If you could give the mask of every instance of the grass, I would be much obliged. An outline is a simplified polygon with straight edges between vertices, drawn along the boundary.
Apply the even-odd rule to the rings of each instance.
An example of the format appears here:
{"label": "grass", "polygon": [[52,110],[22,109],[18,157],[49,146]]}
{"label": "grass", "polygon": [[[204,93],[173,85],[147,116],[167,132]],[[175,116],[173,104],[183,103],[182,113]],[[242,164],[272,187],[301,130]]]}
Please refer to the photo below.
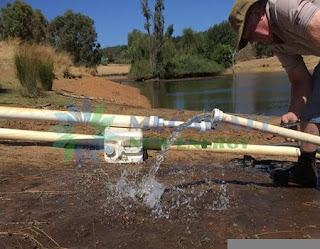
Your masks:
{"label": "grass", "polygon": [[25,92],[25,96],[34,97],[39,97],[39,88],[41,84],[41,90],[49,91],[52,90],[52,86],[54,77],[54,55],[51,47],[29,43],[31,44],[28,44],[25,43],[19,46],[16,50],[14,57],[14,62],[16,70],[16,74],[19,81],[23,87],[23,92]]}
{"label": "grass", "polygon": [[103,76],[126,75],[129,73],[131,66],[130,64],[125,64],[121,65],[117,64],[109,64],[106,66],[100,65],[97,70],[98,70],[98,74],[99,76]]}
{"label": "grass", "polygon": [[42,106],[48,104],[50,104],[54,106],[64,106],[68,103],[76,101],[72,98],[69,98],[56,93],[57,92],[50,91],[44,92],[44,96],[35,99],[33,98],[22,98],[20,94],[20,90],[18,89],[2,89],[2,91],[0,91],[0,105],[5,106],[14,106],[31,107]]}
{"label": "grass", "polygon": [[39,66],[39,76],[42,87],[45,91],[51,91],[52,89],[53,82],[54,76],[54,69],[53,62],[51,61],[42,61]]}
{"label": "grass", "polygon": [[[43,106],[50,105],[54,107],[54,109],[58,109],[63,108],[69,103],[74,103],[78,106],[81,106],[83,100],[80,100],[69,97],[64,96],[52,91],[43,92],[45,93],[42,97],[34,98],[29,98],[21,97],[20,89],[0,89],[0,105],[3,106],[15,107],[34,108],[38,108]],[[0,126],[6,123],[6,119],[0,119]]]}

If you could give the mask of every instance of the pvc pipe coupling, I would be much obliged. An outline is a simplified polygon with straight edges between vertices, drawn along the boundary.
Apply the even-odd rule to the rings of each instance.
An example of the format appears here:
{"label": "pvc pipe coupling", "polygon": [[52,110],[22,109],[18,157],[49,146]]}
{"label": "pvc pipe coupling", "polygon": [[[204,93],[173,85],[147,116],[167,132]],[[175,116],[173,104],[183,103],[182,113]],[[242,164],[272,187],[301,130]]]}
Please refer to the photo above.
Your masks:
{"label": "pvc pipe coupling", "polygon": [[[198,123],[193,123],[188,126],[188,128],[191,128],[201,132],[208,131],[210,131],[212,128],[211,123],[206,121],[202,121]],[[185,122],[177,121],[163,121],[163,125],[162,126],[170,128],[176,128],[183,124]]]}
{"label": "pvc pipe coupling", "polygon": [[213,109],[211,120],[211,124],[217,125],[221,123],[222,122],[224,113],[220,110],[215,108],[216,109]]}

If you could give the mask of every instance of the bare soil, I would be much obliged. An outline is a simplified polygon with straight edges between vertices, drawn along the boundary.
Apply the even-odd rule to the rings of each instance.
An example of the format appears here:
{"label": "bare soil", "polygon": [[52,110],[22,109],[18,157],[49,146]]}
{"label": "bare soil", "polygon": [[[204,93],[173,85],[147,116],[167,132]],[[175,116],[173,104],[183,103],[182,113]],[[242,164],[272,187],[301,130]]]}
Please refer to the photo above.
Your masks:
{"label": "bare soil", "polygon": [[97,77],[85,77],[80,79],[69,79],[55,80],[54,82],[53,89],[59,92],[67,94],[72,94],[76,96],[80,96],[85,97],[91,99],[97,99],[114,102],[115,103],[124,104],[134,106],[138,106],[147,108],[151,108],[151,105],[149,101],[145,96],[141,95],[139,89],[132,87],[119,84],[112,81]]}
{"label": "bare soil", "polygon": [[[149,158],[141,165],[130,164],[126,165],[110,164],[104,162],[103,151],[82,150],[85,158],[80,167],[74,157],[64,162],[65,148],[54,148],[52,144],[0,141],[0,187],[0,248],[227,248],[227,239],[266,238],[287,238],[320,239],[320,192],[315,189],[301,188],[297,186],[281,187],[274,185],[269,178],[268,169],[275,167],[288,166],[296,158],[254,156],[253,158],[235,154],[222,154],[205,151],[168,151],[155,179],[166,188],[158,205],[162,210],[154,210],[138,200],[122,198],[108,187],[112,183],[114,187],[125,172],[137,185],[155,162],[157,151],[148,150]],[[250,140],[250,144],[269,144],[282,142],[283,139],[259,132],[225,126],[220,129],[205,133],[189,130],[183,132],[182,136],[184,140],[213,141],[216,137],[236,140],[242,138]],[[192,116],[196,112],[140,108],[106,102],[105,106],[109,113],[162,116],[167,119],[178,116],[182,121]],[[4,121],[3,127],[40,130],[46,131],[58,124],[50,122],[40,122]],[[144,131],[144,137],[168,137],[172,131],[168,129],[157,131]],[[73,130],[78,133],[90,134],[90,126],[76,126]],[[99,161],[93,161],[89,155],[94,152],[99,155]],[[279,117],[271,118],[270,123],[275,124],[279,123]]]}
{"label": "bare soil", "polygon": [[[2,140],[0,146],[0,248],[203,248],[226,249],[228,239],[276,239],[320,239],[320,189],[310,189],[297,186],[281,187],[272,183],[268,173],[272,168],[292,165],[296,158],[280,156],[255,156],[249,152],[245,155],[233,153],[225,154],[206,151],[168,151],[155,179],[166,188],[156,208],[152,208],[140,200],[122,197],[119,193],[126,193],[126,189],[115,193],[114,188],[126,186],[118,179],[128,179],[138,185],[156,160],[158,151],[148,149],[148,157],[143,164],[109,164],[104,161],[103,150],[89,147],[77,151],[54,147],[53,144]],[[98,78],[90,77],[81,79],[56,81],[54,85],[56,90],[80,97],[91,97],[91,106],[103,103],[106,113],[148,116],[154,115],[170,120],[185,120],[199,113],[191,111],[182,111],[150,108],[150,104],[139,94],[138,90]],[[224,125],[218,129],[203,133],[191,130],[184,131],[181,136],[185,140],[190,140],[214,142],[216,138],[239,143],[240,139],[246,139],[251,144],[273,144],[283,142],[284,138],[228,125]],[[0,127],[30,130],[49,131],[58,126],[56,122],[46,122],[3,120]],[[161,139],[167,137],[173,132],[170,128],[154,131],[150,130],[144,131],[144,137]],[[95,131],[91,126],[69,125],[63,127],[74,133],[91,134]],[[268,123],[277,125],[280,121],[279,117],[269,118]],[[46,106],[45,108],[66,110],[66,106]],[[84,156],[81,162],[74,157],[78,153]],[[74,102],[81,108],[81,98]],[[252,117],[261,121],[264,117]],[[92,155],[99,155],[94,161]]]}

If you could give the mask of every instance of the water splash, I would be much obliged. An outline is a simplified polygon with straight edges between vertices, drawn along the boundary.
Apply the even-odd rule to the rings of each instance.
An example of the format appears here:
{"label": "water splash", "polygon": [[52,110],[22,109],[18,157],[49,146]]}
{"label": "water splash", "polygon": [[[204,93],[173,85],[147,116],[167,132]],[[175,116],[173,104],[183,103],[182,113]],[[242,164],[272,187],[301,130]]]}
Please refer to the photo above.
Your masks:
{"label": "water splash", "polygon": [[108,196],[110,201],[120,203],[125,209],[132,208],[132,203],[135,205],[143,205],[151,209],[152,211],[162,217],[164,213],[161,208],[161,198],[165,190],[165,186],[158,182],[154,179],[150,179],[147,183],[142,176],[142,181],[139,173],[130,173],[126,170],[124,170],[119,180],[114,184],[108,182],[107,187],[112,195]]}
{"label": "water splash", "polygon": [[[120,179],[114,184],[109,184],[108,187],[111,192],[111,197],[113,201],[124,204],[125,208],[130,208],[133,204],[126,205],[128,200],[136,204],[143,205],[150,208],[153,214],[155,214],[159,217],[164,217],[169,218],[170,213],[175,210],[182,208],[182,207],[190,211],[194,212],[195,210],[194,206],[197,206],[200,201],[201,204],[201,198],[206,198],[212,195],[211,190],[201,190],[196,195],[194,187],[187,193],[185,189],[177,188],[172,188],[170,191],[176,195],[168,201],[167,199],[166,204],[161,203],[163,196],[167,188],[156,180],[156,174],[159,169],[161,164],[164,160],[164,156],[180,135],[187,127],[193,123],[212,118],[211,114],[200,114],[191,118],[186,122],[180,125],[169,137],[166,143],[162,144],[161,151],[156,155],[156,160],[152,165],[147,175],[138,178],[139,173],[134,175],[125,170],[121,175]],[[230,205],[227,193],[227,185],[223,181],[215,195],[219,198],[214,200],[208,209],[220,211],[228,209]]]}
{"label": "water splash", "polygon": [[[206,118],[208,118],[208,114],[201,114],[194,116],[187,121],[182,124],[168,137],[167,142],[161,145],[161,151],[157,154],[156,158],[156,162],[152,165],[147,176],[143,178],[142,182],[140,185],[142,188],[140,192],[140,197],[144,200],[146,204],[150,204],[150,200],[153,200],[152,203],[159,201],[161,197],[160,193],[159,188],[164,190],[163,186],[155,180],[155,176],[160,167],[161,164],[164,160],[164,156],[170,148],[179,137],[182,132],[189,126],[193,123],[198,122]],[[155,197],[159,199],[155,200]]]}
{"label": "water splash", "polygon": [[[161,149],[161,151],[157,154],[156,161],[152,166],[148,174],[148,178],[149,178],[153,179],[159,168],[161,164],[164,160],[164,155],[179,137],[182,131],[183,131],[189,126],[193,123],[199,122],[200,121],[204,119],[208,119],[208,114],[201,114],[194,116],[187,121],[180,125],[168,138],[166,143],[162,144]],[[211,121],[212,116],[211,114],[209,116]]]}

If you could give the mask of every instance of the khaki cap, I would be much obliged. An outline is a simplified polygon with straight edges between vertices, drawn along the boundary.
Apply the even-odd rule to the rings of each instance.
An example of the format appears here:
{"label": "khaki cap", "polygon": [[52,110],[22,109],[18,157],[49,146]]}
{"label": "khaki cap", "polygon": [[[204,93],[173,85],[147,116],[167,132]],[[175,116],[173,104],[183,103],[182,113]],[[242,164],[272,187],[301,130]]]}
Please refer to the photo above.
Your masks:
{"label": "khaki cap", "polygon": [[237,49],[240,50],[246,46],[248,42],[247,40],[242,38],[244,27],[246,21],[247,13],[250,7],[255,3],[259,1],[260,0],[236,0],[231,10],[229,17],[229,21],[231,24],[234,30],[237,34]]}

